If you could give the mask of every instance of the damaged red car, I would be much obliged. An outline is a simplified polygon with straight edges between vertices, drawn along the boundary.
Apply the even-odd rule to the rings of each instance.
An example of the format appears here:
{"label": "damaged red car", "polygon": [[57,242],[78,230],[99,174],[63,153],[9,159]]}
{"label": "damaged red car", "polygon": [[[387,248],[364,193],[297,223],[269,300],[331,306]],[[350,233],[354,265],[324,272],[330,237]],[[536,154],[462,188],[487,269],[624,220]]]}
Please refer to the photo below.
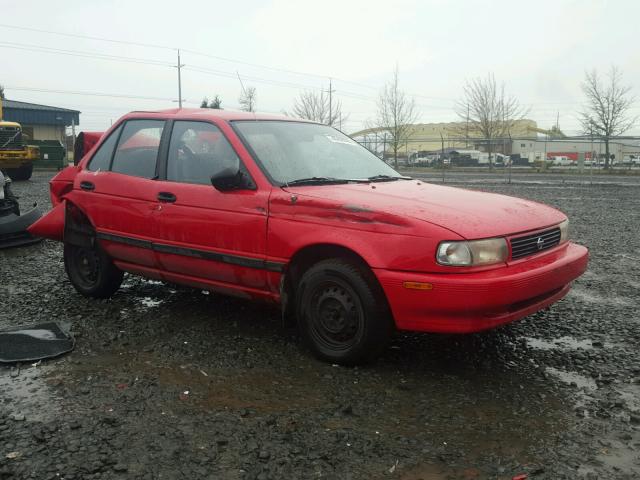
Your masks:
{"label": "damaged red car", "polygon": [[516,198],[425,183],[400,174],[350,138],[329,126],[272,116],[204,109],[178,109],[155,112],[133,112],[117,122],[83,158],[54,177],[50,184],[53,209],[29,229],[30,233],[64,242],[64,264],[71,283],[83,295],[102,298],[112,296],[120,286],[124,272],[242,297],[279,303],[286,319],[296,319],[304,339],[317,356],[332,363],[353,364],[372,359],[383,350],[394,330],[455,333],[476,332],[512,322],[553,304],[567,294],[573,281],[587,269],[588,249],[570,242],[567,216],[551,207]]}

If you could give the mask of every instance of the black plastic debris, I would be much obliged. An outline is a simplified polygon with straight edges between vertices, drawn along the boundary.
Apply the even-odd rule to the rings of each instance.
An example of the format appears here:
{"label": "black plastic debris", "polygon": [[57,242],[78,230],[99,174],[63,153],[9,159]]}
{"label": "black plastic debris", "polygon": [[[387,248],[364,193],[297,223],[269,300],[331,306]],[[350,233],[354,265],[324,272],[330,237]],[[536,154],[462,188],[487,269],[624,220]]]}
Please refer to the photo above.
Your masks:
{"label": "black plastic debris", "polygon": [[26,362],[55,357],[71,351],[74,347],[75,341],[73,337],[62,329],[56,322],[49,322],[30,327],[20,328],[13,330],[0,332],[0,362],[5,363]]}

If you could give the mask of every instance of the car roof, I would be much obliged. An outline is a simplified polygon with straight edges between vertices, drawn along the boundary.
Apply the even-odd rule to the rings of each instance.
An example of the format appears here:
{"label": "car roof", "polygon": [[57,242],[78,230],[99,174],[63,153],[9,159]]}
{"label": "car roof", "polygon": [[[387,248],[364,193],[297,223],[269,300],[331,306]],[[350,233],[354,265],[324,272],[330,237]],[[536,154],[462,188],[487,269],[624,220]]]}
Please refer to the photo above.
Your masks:
{"label": "car roof", "polygon": [[198,120],[211,119],[216,119],[228,121],[249,120],[271,120],[292,121],[310,123],[315,123],[308,120],[296,118],[288,117],[284,115],[268,114],[230,110],[203,108],[176,108],[172,109],[149,111],[134,111],[125,115],[125,118],[139,118],[143,117],[162,118],[174,118]]}

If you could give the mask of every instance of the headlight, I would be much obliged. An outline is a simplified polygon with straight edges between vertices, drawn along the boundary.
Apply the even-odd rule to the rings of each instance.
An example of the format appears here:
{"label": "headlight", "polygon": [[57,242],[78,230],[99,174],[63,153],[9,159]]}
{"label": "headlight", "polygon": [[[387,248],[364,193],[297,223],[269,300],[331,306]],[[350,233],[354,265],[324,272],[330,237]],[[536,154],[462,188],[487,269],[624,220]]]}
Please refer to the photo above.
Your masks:
{"label": "headlight", "polygon": [[567,219],[560,224],[559,223],[560,233],[560,239],[559,243],[563,243],[569,240],[569,220]]}
{"label": "headlight", "polygon": [[437,262],[443,265],[456,266],[471,266],[488,265],[505,262],[508,256],[507,241],[503,238],[490,239],[473,241],[442,242],[439,246],[437,252]]}

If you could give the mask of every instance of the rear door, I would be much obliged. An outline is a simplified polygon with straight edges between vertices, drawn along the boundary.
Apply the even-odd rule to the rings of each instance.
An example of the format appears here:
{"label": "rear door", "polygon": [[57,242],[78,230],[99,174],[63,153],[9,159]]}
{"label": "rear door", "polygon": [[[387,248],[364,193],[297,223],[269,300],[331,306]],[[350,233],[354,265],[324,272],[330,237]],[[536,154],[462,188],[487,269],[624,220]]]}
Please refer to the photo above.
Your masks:
{"label": "rear door", "polygon": [[[200,282],[210,286],[217,286],[228,293],[239,293],[243,291],[250,295],[266,289],[266,242],[267,214],[269,190],[257,188],[231,145],[218,126],[208,122],[176,120],[173,124],[169,142],[164,179],[157,182],[161,193],[160,228],[158,243],[154,245],[166,278],[194,283]],[[229,166],[240,168],[244,187],[222,192],[212,187],[210,178],[213,174]]]}
{"label": "rear door", "polygon": [[89,162],[88,167],[77,175],[74,185],[74,199],[89,218],[97,231],[97,235],[108,254],[116,260],[141,267],[157,268],[157,261],[151,245],[158,231],[155,215],[159,206],[156,183],[158,163],[158,154],[164,131],[165,120],[151,119],[130,119],[114,130],[97,150]]}

